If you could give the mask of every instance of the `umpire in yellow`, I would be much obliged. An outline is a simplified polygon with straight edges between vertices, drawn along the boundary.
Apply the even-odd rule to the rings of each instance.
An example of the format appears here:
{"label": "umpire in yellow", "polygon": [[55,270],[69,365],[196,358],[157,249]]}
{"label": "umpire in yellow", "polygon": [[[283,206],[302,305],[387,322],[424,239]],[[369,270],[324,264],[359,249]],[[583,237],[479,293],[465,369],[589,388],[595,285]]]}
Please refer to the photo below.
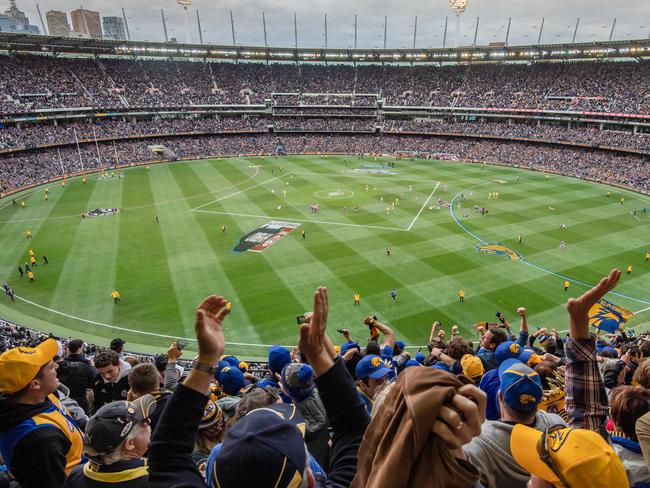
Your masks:
{"label": "umpire in yellow", "polygon": [[68,473],[82,461],[83,435],[73,419],[55,396],[58,382],[56,371],[57,366],[53,360],[58,350],[58,343],[53,339],[47,339],[35,348],[21,347],[5,351],[0,357],[0,452],[9,471],[23,488],[57,488],[62,485]]}

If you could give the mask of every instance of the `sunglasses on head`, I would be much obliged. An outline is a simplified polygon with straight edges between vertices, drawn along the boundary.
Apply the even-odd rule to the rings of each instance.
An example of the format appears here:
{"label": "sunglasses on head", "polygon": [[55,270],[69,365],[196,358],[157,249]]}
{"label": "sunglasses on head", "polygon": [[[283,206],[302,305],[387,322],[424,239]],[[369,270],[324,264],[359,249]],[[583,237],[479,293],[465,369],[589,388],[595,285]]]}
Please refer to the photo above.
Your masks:
{"label": "sunglasses on head", "polygon": [[548,440],[549,436],[558,431],[566,428],[566,426],[558,424],[545,429],[542,436],[538,442],[537,447],[537,452],[540,458],[559,480],[564,488],[570,488],[568,483],[561,473],[559,468],[557,467],[552,459],[549,449],[549,445]]}

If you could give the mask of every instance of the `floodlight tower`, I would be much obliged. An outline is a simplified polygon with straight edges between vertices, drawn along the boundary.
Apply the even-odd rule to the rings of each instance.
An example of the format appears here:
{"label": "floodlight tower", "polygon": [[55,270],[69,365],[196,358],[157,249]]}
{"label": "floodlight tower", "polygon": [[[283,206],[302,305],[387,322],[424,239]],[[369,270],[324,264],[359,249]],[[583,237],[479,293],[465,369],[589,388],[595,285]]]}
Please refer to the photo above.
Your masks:
{"label": "floodlight tower", "polygon": [[452,12],[456,14],[455,33],[455,47],[459,47],[460,33],[460,15],[465,11],[467,6],[468,0],[449,0],[449,4],[452,10]]}
{"label": "floodlight tower", "polygon": [[188,44],[191,43],[189,24],[189,18],[188,9],[192,3],[192,0],[177,0],[178,4],[183,7],[184,13],[185,26],[186,34],[186,41]]}

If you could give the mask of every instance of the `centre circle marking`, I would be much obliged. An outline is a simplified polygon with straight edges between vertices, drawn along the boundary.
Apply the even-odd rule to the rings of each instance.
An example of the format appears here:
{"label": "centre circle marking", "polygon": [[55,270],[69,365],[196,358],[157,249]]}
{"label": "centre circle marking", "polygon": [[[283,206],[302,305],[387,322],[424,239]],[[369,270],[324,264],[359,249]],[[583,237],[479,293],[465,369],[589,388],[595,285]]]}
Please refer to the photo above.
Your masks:
{"label": "centre circle marking", "polygon": [[351,197],[355,194],[353,191],[345,189],[334,189],[330,190],[319,190],[313,194],[318,198],[331,199],[342,199]]}

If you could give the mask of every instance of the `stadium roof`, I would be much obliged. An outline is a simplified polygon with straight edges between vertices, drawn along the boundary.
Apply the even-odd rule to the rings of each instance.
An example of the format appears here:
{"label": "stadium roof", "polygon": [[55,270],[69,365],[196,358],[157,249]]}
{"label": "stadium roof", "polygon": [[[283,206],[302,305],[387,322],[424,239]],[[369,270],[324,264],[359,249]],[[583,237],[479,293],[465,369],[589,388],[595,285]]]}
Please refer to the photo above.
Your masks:
{"label": "stadium roof", "polygon": [[0,50],[15,52],[44,52],[56,54],[64,54],[177,58],[207,58],[237,61],[245,60],[332,63],[358,62],[363,63],[446,63],[520,61],[629,58],[639,59],[650,58],[650,39],[581,43],[508,46],[502,44],[483,46],[471,46],[455,48],[389,49],[350,49],[296,48],[194,44],[162,42],[120,41],[6,33],[0,33]]}

